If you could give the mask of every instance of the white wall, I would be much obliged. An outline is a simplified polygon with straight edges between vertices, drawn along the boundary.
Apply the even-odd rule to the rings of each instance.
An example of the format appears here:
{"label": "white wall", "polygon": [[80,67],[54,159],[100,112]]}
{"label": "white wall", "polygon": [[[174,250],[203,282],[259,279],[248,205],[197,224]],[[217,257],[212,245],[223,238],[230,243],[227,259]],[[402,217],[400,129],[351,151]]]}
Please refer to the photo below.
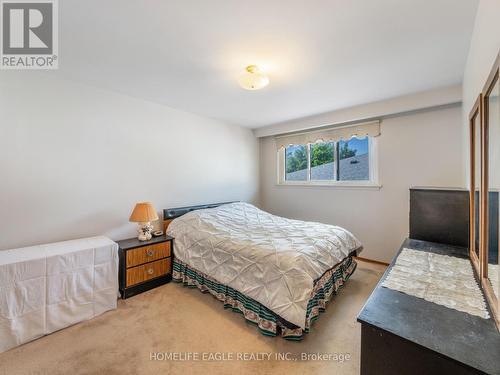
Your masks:
{"label": "white wall", "polygon": [[414,111],[422,110],[427,108],[458,104],[462,103],[462,86],[460,84],[406,95],[379,101],[364,104],[292,120],[255,129],[254,134],[258,137],[262,137],[299,131],[326,126],[343,125],[349,123],[366,121],[383,117],[398,115]]}
{"label": "white wall", "polygon": [[51,73],[25,72],[2,72],[0,76],[0,249],[102,234],[107,235],[116,240],[135,235],[135,226],[127,220],[136,201],[151,200],[159,212],[163,208],[232,200],[256,201],[258,197],[258,164],[259,150],[258,141],[249,130],[107,91],[51,77]]}
{"label": "white wall", "polygon": [[463,132],[464,154],[464,172],[466,176],[467,185],[469,178],[469,150],[468,117],[474,103],[483,88],[496,57],[500,50],[500,0],[480,0],[476,16],[474,28],[463,80]]}
{"label": "white wall", "polygon": [[438,186],[463,187],[462,161],[461,108],[457,106],[451,108],[441,109],[386,119],[382,121],[379,143],[379,165],[380,181],[383,186],[380,190],[346,189],[327,187],[276,186],[276,151],[272,137],[261,138],[260,150],[261,184],[261,203],[264,209],[279,215],[298,219],[318,221],[342,226],[351,231],[362,241],[365,247],[363,257],[389,262],[394,255],[403,239],[408,236],[409,194],[409,186]]}

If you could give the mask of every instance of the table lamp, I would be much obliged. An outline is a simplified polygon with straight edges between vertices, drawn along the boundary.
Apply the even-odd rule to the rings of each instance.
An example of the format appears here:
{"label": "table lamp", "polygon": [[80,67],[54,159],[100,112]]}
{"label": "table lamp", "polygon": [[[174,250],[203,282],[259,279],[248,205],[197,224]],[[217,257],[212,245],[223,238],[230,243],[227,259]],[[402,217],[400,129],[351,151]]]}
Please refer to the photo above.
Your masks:
{"label": "table lamp", "polygon": [[149,240],[152,238],[152,234],[153,226],[151,225],[151,221],[158,220],[158,216],[156,211],[153,206],[150,202],[141,202],[136,204],[134,209],[130,217],[129,222],[138,222],[138,240],[143,241]]}

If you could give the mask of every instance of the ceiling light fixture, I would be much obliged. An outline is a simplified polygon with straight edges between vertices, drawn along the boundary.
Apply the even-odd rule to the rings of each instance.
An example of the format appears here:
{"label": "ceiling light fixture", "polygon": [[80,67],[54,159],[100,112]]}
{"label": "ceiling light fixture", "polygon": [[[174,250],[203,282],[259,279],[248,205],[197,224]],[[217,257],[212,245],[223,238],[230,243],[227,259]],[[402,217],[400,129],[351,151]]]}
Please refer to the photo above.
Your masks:
{"label": "ceiling light fixture", "polygon": [[263,88],[269,84],[269,77],[260,73],[258,67],[255,65],[248,65],[244,74],[238,80],[241,87],[247,90],[257,90]]}

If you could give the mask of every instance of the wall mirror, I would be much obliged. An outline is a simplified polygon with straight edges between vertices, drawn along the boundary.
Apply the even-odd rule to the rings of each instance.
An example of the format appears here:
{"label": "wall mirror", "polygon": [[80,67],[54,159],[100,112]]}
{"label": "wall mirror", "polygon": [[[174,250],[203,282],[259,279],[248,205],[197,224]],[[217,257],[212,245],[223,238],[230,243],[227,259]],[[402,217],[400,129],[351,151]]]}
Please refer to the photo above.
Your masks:
{"label": "wall mirror", "polygon": [[478,277],[481,273],[480,262],[480,255],[481,207],[480,201],[481,187],[481,153],[482,147],[481,143],[482,137],[481,114],[482,96],[480,95],[476,101],[473,108],[470,113],[469,117],[470,145],[470,201],[470,247],[470,257]]}
{"label": "wall mirror", "polygon": [[500,327],[499,268],[499,202],[500,180],[500,91],[499,72],[500,54],[499,54],[482,92],[483,128],[483,179],[482,190],[483,194],[481,199],[484,210],[482,214],[483,223],[482,232],[484,241],[481,246],[482,254],[480,263],[482,267],[481,278],[481,283],[498,327]]}

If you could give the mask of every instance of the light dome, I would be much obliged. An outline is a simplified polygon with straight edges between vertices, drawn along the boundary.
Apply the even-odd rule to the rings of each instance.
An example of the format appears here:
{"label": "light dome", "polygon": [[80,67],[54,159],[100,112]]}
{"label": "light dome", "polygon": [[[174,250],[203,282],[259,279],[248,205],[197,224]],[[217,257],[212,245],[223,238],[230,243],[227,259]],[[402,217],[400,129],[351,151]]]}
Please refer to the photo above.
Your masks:
{"label": "light dome", "polygon": [[255,65],[251,65],[246,67],[246,72],[240,77],[238,81],[241,87],[247,90],[257,90],[263,88],[269,84],[269,78],[265,75],[260,73],[258,67]]}

